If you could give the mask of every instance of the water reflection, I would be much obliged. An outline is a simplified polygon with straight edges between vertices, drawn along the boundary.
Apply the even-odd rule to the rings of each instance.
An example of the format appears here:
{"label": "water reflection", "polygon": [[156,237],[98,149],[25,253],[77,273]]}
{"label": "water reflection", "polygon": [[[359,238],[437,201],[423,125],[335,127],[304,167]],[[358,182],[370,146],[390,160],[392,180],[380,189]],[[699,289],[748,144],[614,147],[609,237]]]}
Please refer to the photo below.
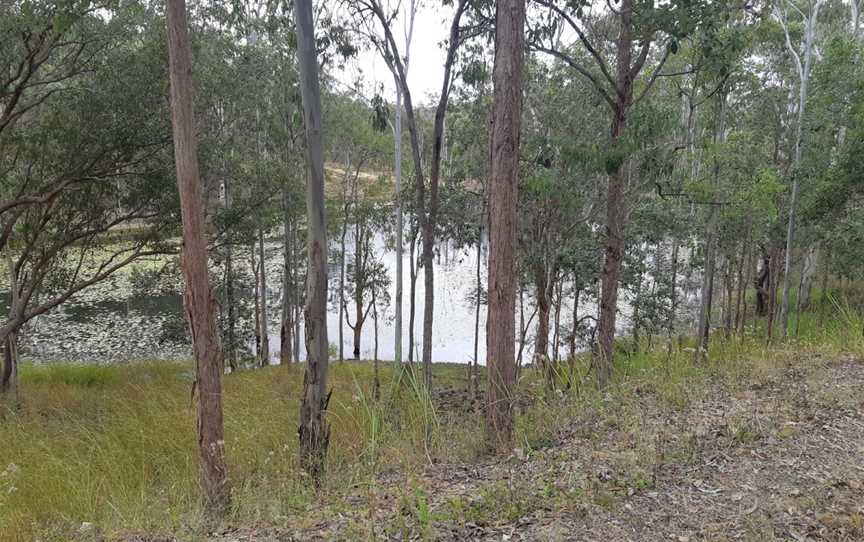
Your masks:
{"label": "water reflection", "polygon": [[[116,276],[88,294],[74,298],[51,312],[35,319],[22,335],[22,350],[28,357],[43,360],[123,361],[130,359],[176,358],[191,355],[183,320],[182,297],[179,291],[148,295],[136,294]],[[471,298],[476,290],[477,247],[458,248],[441,242],[435,262],[435,296],[432,355],[434,362],[471,362],[474,349],[475,309]],[[274,361],[279,359],[280,304],[282,293],[282,246],[275,242],[267,242],[268,320],[270,352]],[[375,254],[390,275],[390,306],[378,315],[378,356],[382,359],[393,359],[395,342],[394,316],[396,257],[381,235],[375,239]],[[414,349],[416,359],[421,358],[424,303],[423,269],[419,269],[416,285],[415,344],[409,345],[408,327],[410,306],[409,257],[406,253],[403,263],[404,275],[403,318],[403,357],[407,360],[409,347]],[[361,341],[361,359],[371,359],[374,354],[374,323],[370,315],[363,327]],[[338,352],[338,306],[332,302],[328,308],[328,337],[333,350]],[[485,364],[486,306],[480,309],[478,361]],[[353,335],[347,324],[343,324],[344,353],[349,358],[353,349]],[[484,247],[481,254],[481,279],[485,286],[487,254]],[[561,310],[562,316],[572,313],[571,300],[565,300]],[[238,287],[237,294],[249,302],[251,290]],[[596,310],[595,306],[582,302],[579,314]],[[330,269],[331,284],[338,279],[338,269]],[[524,359],[531,359],[531,343],[525,346]],[[2,302],[8,306],[8,292],[4,292]],[[353,310],[352,300],[346,300],[349,310]],[[301,342],[301,358],[305,358],[305,350]],[[566,326],[569,318],[562,318],[562,326]],[[533,324],[527,335],[533,338]]]}

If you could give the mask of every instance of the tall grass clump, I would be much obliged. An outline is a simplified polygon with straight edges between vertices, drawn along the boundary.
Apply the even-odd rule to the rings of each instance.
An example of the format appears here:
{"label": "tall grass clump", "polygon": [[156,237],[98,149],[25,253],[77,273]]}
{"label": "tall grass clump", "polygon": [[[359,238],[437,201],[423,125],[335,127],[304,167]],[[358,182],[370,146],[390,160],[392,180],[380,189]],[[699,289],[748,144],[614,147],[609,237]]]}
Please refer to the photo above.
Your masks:
{"label": "tall grass clump", "polygon": [[[118,366],[73,364],[23,365],[21,376],[23,409],[0,408],[0,541],[73,541],[83,523],[93,524],[97,533],[109,539],[130,531],[172,535],[193,540],[203,525],[199,505],[197,450],[191,363],[151,362]],[[332,428],[324,487],[316,489],[299,465],[297,434],[303,373],[303,365],[277,366],[236,372],[223,378],[226,457],[235,499],[227,521],[232,525],[258,523],[295,528],[323,520],[327,506],[344,506],[343,497],[365,491],[369,534],[376,530],[376,496],[382,475],[401,477],[408,502],[421,502],[410,492],[424,490],[422,478],[414,475],[422,464],[474,461],[484,450],[484,412],[469,404],[463,365],[435,364],[434,391],[427,390],[417,367],[380,363],[380,397],[375,397],[371,362],[333,363],[329,379],[333,394],[327,416]],[[554,446],[572,434],[590,439],[593,432],[639,427],[646,400],[672,412],[693,407],[710,385],[723,385],[731,390],[763,381],[788,365],[845,353],[864,354],[864,316],[851,302],[832,299],[823,312],[804,312],[795,339],[766,342],[763,322],[749,327],[743,336],[715,331],[706,354],[697,357],[690,341],[676,341],[652,346],[620,344],[611,384],[602,390],[595,389],[588,352],[547,369],[528,366],[521,370],[516,393],[516,455]]]}

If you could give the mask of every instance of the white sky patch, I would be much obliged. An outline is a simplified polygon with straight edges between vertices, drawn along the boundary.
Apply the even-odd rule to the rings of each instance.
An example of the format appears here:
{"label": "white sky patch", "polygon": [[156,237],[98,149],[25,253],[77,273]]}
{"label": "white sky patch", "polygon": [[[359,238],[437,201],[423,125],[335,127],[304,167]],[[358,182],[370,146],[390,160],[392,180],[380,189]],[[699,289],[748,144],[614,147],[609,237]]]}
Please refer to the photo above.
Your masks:
{"label": "white sky patch", "polygon": [[[452,19],[452,8],[433,1],[431,4],[420,4],[415,19],[408,74],[409,86],[416,106],[425,106],[435,102],[439,95],[444,73],[443,65],[446,52],[442,45],[448,36],[450,23]],[[333,70],[333,76],[344,85],[361,91],[368,97],[374,94],[383,85],[385,99],[392,103],[396,100],[394,79],[386,64],[375,48],[361,50],[357,58],[347,63],[344,70]],[[407,2],[403,2],[403,8],[395,22],[393,31],[401,52],[405,55],[405,42],[407,10]],[[362,83],[362,87],[358,88],[358,80]]]}

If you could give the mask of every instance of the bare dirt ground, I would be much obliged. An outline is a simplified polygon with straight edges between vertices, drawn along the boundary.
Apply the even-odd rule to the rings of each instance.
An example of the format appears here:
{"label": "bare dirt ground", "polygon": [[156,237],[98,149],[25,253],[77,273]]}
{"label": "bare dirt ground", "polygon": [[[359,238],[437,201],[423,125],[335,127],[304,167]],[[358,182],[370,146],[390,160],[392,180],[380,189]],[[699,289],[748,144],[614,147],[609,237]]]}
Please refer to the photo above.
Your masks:
{"label": "bare dirt ground", "polygon": [[242,528],[214,533],[211,540],[219,542],[345,540],[536,541],[733,541],[807,540],[844,541],[864,540],[864,361],[848,358],[831,360],[815,356],[770,373],[745,386],[710,385],[681,409],[659,402],[651,393],[635,393],[622,405],[585,412],[540,450],[516,450],[509,459],[466,465],[433,465],[420,472],[383,475],[376,488],[345,497],[344,507],[309,512],[320,520],[297,524],[296,529]]}

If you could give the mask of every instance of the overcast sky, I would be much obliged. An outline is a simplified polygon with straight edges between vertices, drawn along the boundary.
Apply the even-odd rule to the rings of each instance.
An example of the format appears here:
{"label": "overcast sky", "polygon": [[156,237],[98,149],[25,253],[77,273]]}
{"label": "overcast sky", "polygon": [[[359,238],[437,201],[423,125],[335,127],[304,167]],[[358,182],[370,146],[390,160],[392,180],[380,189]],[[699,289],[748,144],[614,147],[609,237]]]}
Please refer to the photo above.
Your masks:
{"label": "overcast sky", "polygon": [[[410,89],[416,105],[427,105],[438,98],[443,77],[443,65],[445,50],[440,46],[447,37],[452,9],[434,1],[425,5],[421,5],[416,15],[410,55],[410,63],[408,76]],[[386,65],[376,50],[361,51],[357,59],[353,59],[342,71],[336,71],[335,76],[345,84],[353,86],[358,77],[362,73],[365,95],[370,96],[383,83],[385,99],[395,102],[395,88],[393,78]],[[404,55],[405,35],[403,18],[404,8],[394,27],[394,35]]]}

